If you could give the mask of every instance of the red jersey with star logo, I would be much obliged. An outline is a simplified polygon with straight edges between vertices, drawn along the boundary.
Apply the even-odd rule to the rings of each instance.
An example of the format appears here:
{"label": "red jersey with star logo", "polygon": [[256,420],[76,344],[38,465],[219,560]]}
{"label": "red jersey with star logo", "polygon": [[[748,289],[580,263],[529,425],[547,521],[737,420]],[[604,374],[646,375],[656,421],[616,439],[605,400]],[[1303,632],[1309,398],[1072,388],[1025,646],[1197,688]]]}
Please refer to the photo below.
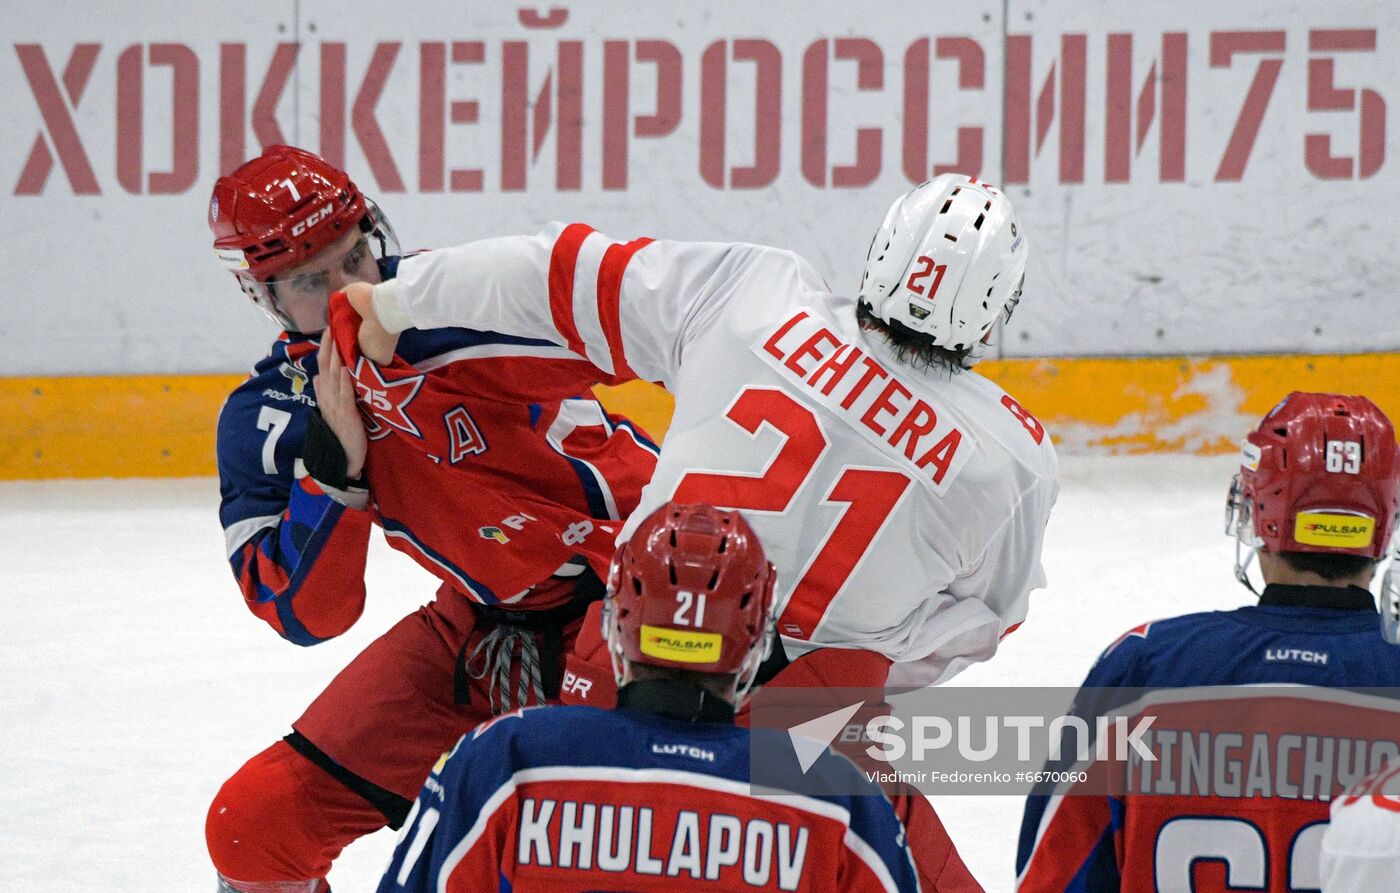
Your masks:
{"label": "red jersey with star logo", "polygon": [[382,367],[360,354],[356,338],[360,318],[340,295],[331,304],[330,330],[352,379],[371,439],[365,471],[374,510],[389,542],[445,582],[479,602],[543,610],[569,595],[568,587],[529,588],[554,574],[567,575],[589,564],[604,576],[621,522],[634,508],[655,464],[656,447],[626,420],[608,414],[587,389],[597,378],[588,364],[567,349],[547,341],[460,330],[450,349],[410,364],[401,357]]}

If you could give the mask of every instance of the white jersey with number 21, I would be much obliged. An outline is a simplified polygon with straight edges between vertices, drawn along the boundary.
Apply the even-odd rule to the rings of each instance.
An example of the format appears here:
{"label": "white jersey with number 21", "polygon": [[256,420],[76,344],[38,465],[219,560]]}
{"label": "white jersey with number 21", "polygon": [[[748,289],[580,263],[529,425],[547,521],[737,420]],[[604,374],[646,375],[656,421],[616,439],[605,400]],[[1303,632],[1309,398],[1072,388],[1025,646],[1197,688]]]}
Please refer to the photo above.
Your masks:
{"label": "white jersey with number 21", "polygon": [[[628,529],[666,500],[703,501],[744,511],[778,570],[781,632],[790,656],[821,646],[871,649],[894,660],[893,684],[938,682],[995,653],[1000,638],[1025,619],[1029,592],[1045,583],[1040,557],[1046,520],[1057,493],[1056,457],[1042,424],[996,385],[975,373],[916,368],[898,361],[881,335],[858,328],[854,298],[833,295],[808,263],[792,252],[746,244],[613,240],[581,224],[555,225],[536,236],[491,239],[405,258],[394,281],[375,287],[374,304],[380,320],[389,330],[454,326],[555,340],[596,365],[603,381],[650,380],[664,385],[677,400],[659,464]],[[909,287],[937,288],[926,272]]]}

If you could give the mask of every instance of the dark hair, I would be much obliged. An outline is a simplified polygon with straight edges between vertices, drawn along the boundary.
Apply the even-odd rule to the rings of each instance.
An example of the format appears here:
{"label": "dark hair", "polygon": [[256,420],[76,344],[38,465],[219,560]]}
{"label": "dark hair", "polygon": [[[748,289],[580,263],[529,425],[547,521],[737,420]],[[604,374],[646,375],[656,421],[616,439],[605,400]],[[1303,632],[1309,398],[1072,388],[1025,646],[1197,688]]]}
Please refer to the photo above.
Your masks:
{"label": "dark hair", "polygon": [[866,302],[858,301],[856,314],[858,323],[862,329],[879,333],[894,348],[895,356],[899,361],[916,369],[937,369],[946,371],[951,375],[961,372],[967,367],[972,348],[956,351],[935,345],[923,334],[913,331],[896,320],[887,322],[875,316]]}
{"label": "dark hair", "polygon": [[722,674],[668,667],[632,662],[630,665],[633,678],[638,680],[647,679],[664,679],[686,683],[698,688],[705,688],[719,693],[731,688],[736,674]]}
{"label": "dark hair", "polygon": [[1374,569],[1377,560],[1363,555],[1305,552],[1281,552],[1280,555],[1289,568],[1297,572],[1309,572],[1317,574],[1330,582],[1355,576],[1365,571]]}

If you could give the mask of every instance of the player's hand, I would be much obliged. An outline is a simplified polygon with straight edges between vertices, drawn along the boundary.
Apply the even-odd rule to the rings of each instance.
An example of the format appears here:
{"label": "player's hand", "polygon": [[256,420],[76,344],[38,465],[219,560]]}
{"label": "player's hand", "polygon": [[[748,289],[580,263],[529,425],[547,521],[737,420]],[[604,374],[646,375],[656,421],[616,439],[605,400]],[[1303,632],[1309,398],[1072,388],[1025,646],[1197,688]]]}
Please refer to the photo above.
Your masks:
{"label": "player's hand", "polygon": [[347,298],[362,320],[358,334],[358,342],[363,355],[381,365],[387,365],[393,361],[398,335],[390,333],[381,325],[373,306],[372,297],[372,286],[367,283],[352,283],[344,290]]}
{"label": "player's hand", "polygon": [[355,390],[351,376],[341,360],[328,328],[323,336],[318,354],[319,373],[313,383],[319,410],[326,423],[335,434],[345,452],[347,461],[346,476],[352,479],[359,479],[367,454],[368,442],[363,420],[356,405]]}

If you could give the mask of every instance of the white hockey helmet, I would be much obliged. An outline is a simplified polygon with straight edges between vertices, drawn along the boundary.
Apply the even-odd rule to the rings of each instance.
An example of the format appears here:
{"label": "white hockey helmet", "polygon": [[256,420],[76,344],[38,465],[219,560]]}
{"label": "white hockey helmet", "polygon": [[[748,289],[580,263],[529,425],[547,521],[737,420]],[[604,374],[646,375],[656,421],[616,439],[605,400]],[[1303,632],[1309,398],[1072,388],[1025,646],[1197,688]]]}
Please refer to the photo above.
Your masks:
{"label": "white hockey helmet", "polygon": [[1011,203],[1001,191],[964,174],[943,174],[909,191],[892,204],[870,246],[858,297],[873,315],[897,331],[913,332],[937,347],[963,354],[962,366],[971,368],[982,355],[986,337],[1002,313],[1008,319],[1020,297],[1029,248]]}

